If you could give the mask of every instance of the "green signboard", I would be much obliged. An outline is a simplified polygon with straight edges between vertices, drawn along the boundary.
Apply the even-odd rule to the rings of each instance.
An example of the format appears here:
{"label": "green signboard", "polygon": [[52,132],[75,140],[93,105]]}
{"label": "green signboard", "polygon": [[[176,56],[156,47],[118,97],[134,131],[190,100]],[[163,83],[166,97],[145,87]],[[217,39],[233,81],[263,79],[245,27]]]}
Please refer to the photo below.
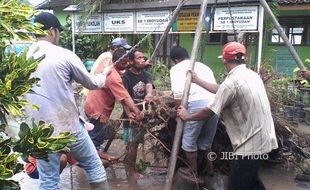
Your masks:
{"label": "green signboard", "polygon": [[293,75],[293,71],[297,66],[296,62],[287,48],[279,49],[277,50],[275,59],[276,65],[275,63],[276,71],[277,73],[281,73],[287,75]]}

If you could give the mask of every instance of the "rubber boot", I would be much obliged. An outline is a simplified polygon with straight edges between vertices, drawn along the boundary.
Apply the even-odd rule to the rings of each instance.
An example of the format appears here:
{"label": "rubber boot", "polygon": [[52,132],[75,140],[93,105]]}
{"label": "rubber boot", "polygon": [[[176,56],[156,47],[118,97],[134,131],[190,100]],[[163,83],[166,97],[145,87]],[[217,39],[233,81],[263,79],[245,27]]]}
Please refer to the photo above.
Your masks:
{"label": "rubber boot", "polygon": [[206,158],[205,160],[206,151],[204,150],[198,150],[197,155],[197,165],[198,169],[197,172],[199,176],[204,176],[206,172]]}
{"label": "rubber boot", "polygon": [[94,182],[90,183],[91,190],[109,190],[108,182],[107,181],[103,181],[101,182]]}

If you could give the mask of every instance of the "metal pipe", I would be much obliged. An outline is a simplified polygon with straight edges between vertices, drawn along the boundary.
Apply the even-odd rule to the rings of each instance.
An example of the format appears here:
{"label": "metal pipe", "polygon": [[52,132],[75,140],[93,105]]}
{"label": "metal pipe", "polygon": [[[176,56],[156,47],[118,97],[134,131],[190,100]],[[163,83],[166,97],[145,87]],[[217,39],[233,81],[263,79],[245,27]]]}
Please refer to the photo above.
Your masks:
{"label": "metal pipe", "polygon": [[[167,176],[165,183],[165,190],[171,190],[174,174],[179,148],[179,146],[181,139],[183,128],[183,121],[179,118],[177,118],[177,125],[173,143],[173,145],[170,159],[169,164]],[[196,55],[197,54],[200,41],[201,33],[203,28],[204,22],[205,13],[207,8],[207,1],[209,0],[202,0],[199,17],[198,20],[193,45],[190,59],[190,63],[189,70],[193,70],[195,65]],[[187,77],[181,103],[182,107],[187,105],[190,88],[191,82],[191,73],[189,72],[186,77]]]}
{"label": "metal pipe", "polygon": [[264,10],[262,6],[259,6],[259,17],[260,15],[259,22],[259,36],[258,47],[257,64],[257,71],[259,74],[261,64],[262,52],[263,36],[263,24],[264,14]]}
{"label": "metal pipe", "polygon": [[300,58],[293,46],[290,42],[286,35],[281,26],[272,12],[269,6],[265,0],[260,0],[260,3],[264,8],[267,14],[270,16],[273,23],[273,24],[277,30],[279,34],[285,43],[296,62],[298,67],[301,69],[306,69],[306,68]]}
{"label": "metal pipe", "polygon": [[72,17],[71,21],[72,33],[72,50],[74,54],[75,52],[75,17],[74,12],[72,12],[71,17]]}

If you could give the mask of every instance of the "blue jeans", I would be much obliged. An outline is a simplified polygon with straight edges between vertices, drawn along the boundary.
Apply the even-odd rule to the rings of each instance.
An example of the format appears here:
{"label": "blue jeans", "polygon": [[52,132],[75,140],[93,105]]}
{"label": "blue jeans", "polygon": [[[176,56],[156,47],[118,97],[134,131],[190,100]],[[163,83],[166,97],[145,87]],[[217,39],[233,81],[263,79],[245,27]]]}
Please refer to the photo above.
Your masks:
{"label": "blue jeans", "polygon": [[[185,122],[184,127],[182,142],[182,149],[186,151],[187,152],[194,152],[198,150],[206,150],[212,145],[213,139],[215,135],[218,119],[218,115],[214,115],[211,119],[208,120],[192,121]],[[197,112],[206,107],[207,107],[208,102],[205,100],[196,100],[198,101],[193,101],[188,103],[188,109],[189,113],[193,113]]]}
{"label": "blue jeans", "polygon": [[[79,166],[83,168],[86,172],[89,183],[106,181],[107,179],[105,170],[94,146],[86,130],[81,126],[81,130],[74,134],[77,139],[77,141],[67,146],[70,148],[72,156],[78,161]],[[55,153],[53,154],[49,154],[48,157],[49,161],[38,159],[38,168],[40,179],[40,185],[39,190],[53,190],[57,189],[60,178],[59,169],[60,171],[60,153]]]}

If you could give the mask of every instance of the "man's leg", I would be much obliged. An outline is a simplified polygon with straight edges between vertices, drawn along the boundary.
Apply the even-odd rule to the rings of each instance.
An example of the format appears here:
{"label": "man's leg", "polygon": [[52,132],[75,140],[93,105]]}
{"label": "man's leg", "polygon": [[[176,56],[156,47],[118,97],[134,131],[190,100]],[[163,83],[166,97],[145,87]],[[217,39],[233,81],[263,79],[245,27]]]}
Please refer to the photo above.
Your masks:
{"label": "man's leg", "polygon": [[77,141],[69,146],[70,150],[71,148],[71,153],[76,160],[78,161],[78,165],[82,167],[85,170],[90,184],[97,183],[104,184],[107,180],[106,172],[98,155],[96,149],[89,136],[84,128],[82,128],[79,132],[75,134]]}
{"label": "man's leg", "polygon": [[262,161],[258,160],[248,159],[248,157],[238,157],[238,160],[233,160],[231,164],[231,170],[229,178],[229,190],[250,190],[248,189],[255,190],[265,190],[265,188],[263,184],[260,180],[258,176],[258,171],[260,167]]}
{"label": "man's leg", "polygon": [[39,159],[37,161],[37,167],[39,174],[40,183],[39,190],[53,190],[57,189],[59,181],[60,181],[60,153],[57,153],[53,154],[49,154],[48,157],[48,161],[43,160]]}
{"label": "man's leg", "polygon": [[143,143],[145,131],[143,129],[139,128],[131,127],[126,127],[128,128],[123,128],[127,130],[126,131],[127,138],[124,139],[128,141],[125,141],[126,145],[127,143],[126,150],[127,152],[124,162],[126,166],[126,171],[128,175],[129,181],[130,184],[133,185],[137,184],[137,180],[142,178],[145,177],[141,174],[137,172],[136,167],[136,162],[138,150],[139,143]]}
{"label": "man's leg", "polygon": [[127,147],[126,145],[127,152],[126,156],[124,160],[126,166],[127,174],[128,172],[129,181],[130,183],[134,183],[136,182],[136,178],[135,180],[134,176],[136,172],[136,163],[137,155],[138,143],[134,142],[128,142]]}
{"label": "man's leg", "polygon": [[91,190],[109,190],[108,182],[106,181],[102,181],[104,182],[94,182],[90,183]]}
{"label": "man's leg", "polygon": [[104,141],[105,139],[106,129],[106,125],[100,122],[99,119],[95,120],[94,119],[90,119],[90,122],[94,125],[94,129],[90,131],[88,131],[88,133],[97,150],[99,150],[100,146]]}
{"label": "man's leg", "polygon": [[[202,183],[203,181],[202,179],[198,177],[197,168],[197,158],[198,160],[197,151],[197,139],[199,135],[200,131],[200,129],[198,125],[196,125],[200,122],[192,121],[194,122],[186,122],[184,128],[182,140],[182,148],[185,152],[186,157],[188,164],[188,168],[180,168],[180,172],[183,173],[187,176],[193,180]],[[194,179],[197,178],[197,180]]]}
{"label": "man's leg", "polygon": [[218,116],[214,115],[213,117],[204,123],[200,123],[202,124],[202,128],[200,134],[198,138],[198,162],[199,160],[198,166],[199,174],[203,174],[207,173],[209,174],[213,174],[213,163],[207,158],[208,153],[212,151],[211,149],[214,137],[216,132],[218,120]]}
{"label": "man's leg", "polygon": [[203,176],[205,174],[206,168],[206,163],[208,160],[206,158],[206,150],[198,150],[197,155],[197,172],[199,176]]}
{"label": "man's leg", "polygon": [[197,170],[197,151],[193,152],[187,152],[185,151],[186,156],[189,166],[194,174],[197,176],[198,175]]}

